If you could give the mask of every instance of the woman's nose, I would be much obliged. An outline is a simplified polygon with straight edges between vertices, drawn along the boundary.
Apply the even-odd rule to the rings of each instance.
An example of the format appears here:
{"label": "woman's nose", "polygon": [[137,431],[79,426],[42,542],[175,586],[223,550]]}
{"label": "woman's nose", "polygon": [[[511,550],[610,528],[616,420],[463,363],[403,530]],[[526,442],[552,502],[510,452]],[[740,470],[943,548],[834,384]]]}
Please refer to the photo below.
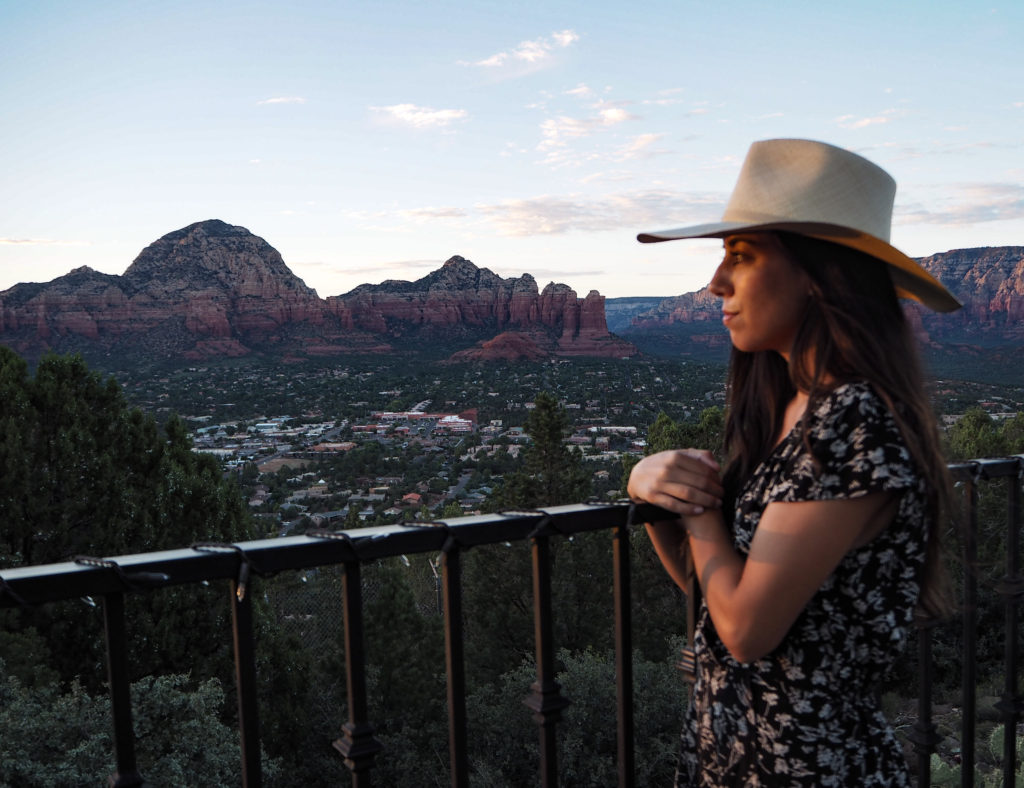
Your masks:
{"label": "woman's nose", "polygon": [[731,285],[726,268],[726,263],[722,262],[717,268],[709,283],[709,289],[713,295],[720,297],[724,297],[728,292]]}

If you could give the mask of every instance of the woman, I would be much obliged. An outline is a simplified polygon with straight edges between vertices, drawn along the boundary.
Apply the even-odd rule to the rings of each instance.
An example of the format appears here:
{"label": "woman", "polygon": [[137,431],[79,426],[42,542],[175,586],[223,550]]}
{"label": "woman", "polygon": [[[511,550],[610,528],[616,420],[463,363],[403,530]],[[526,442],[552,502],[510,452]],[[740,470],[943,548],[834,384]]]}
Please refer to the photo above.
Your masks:
{"label": "woman", "polygon": [[752,145],[721,223],[641,235],[644,242],[696,237],[722,237],[725,253],[709,287],[722,301],[723,321],[734,343],[728,381],[727,459],[724,473],[708,451],[689,449],[652,454],[634,467],[628,486],[630,497],[676,512],[681,519],[647,526],[657,553],[672,578],[685,588],[685,551],[689,550],[703,595],[694,642],[697,673],[676,779],[677,786],[908,786],[905,758],[878,705],[877,683],[903,645],[916,608],[933,615],[941,610],[937,532],[947,473],[924,392],[913,340],[896,297],[907,296],[943,312],[960,306],[944,287],[911,259],[888,244],[895,184],[887,173],[861,157],[833,146],[806,140],[768,140]]}

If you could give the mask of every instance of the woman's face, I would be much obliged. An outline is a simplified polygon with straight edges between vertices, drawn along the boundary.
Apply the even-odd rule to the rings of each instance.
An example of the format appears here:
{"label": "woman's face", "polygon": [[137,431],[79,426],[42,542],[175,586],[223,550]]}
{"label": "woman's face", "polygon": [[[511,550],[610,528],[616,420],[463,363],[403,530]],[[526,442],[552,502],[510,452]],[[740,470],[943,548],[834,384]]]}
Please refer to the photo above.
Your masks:
{"label": "woman's face", "polygon": [[787,254],[775,234],[768,232],[751,232],[724,237],[725,254],[709,285],[711,292],[722,299],[723,323],[730,332],[732,343],[739,350],[749,352],[774,350],[788,360],[795,337],[810,295],[810,277]]}

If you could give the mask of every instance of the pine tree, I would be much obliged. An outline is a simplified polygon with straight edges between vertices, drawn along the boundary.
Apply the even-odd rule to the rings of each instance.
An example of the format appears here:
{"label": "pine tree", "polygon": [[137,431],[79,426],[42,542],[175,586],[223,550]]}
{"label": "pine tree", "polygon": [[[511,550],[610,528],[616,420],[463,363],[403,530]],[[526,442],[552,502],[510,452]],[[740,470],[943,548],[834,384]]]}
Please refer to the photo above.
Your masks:
{"label": "pine tree", "polygon": [[523,465],[521,469],[506,475],[502,489],[496,493],[496,505],[502,509],[529,508],[579,502],[586,499],[590,492],[590,481],[579,454],[565,445],[564,440],[570,428],[567,412],[550,392],[542,392],[535,397],[535,407],[526,419],[525,430],[531,440],[523,455]]}
{"label": "pine tree", "polygon": [[[127,404],[117,383],[90,371],[80,357],[48,355],[41,360],[32,378],[26,364],[10,350],[0,347],[0,425],[3,429],[0,453],[0,518],[5,524],[0,550],[0,565],[27,565],[66,561],[77,555],[107,556],[183,547],[203,539],[230,542],[252,538],[253,529],[236,487],[224,480],[215,459],[194,453],[183,422],[174,416],[161,431],[155,421]],[[224,591],[189,587],[155,591],[128,597],[130,648],[134,678],[179,669],[183,661],[198,672],[230,676],[230,639],[223,636],[228,616]],[[15,633],[41,638],[38,649],[49,653],[60,676],[67,682],[79,674],[84,682],[102,682],[94,666],[104,662],[99,608],[72,602],[4,613],[6,637],[0,643],[0,659],[13,646]],[[6,657],[11,666],[20,661]]]}
{"label": "pine tree", "polygon": [[[533,656],[533,608],[531,555],[528,543],[479,547],[466,554],[467,654],[474,672],[491,679]],[[522,468],[505,475],[504,483],[487,505],[494,510],[522,510],[585,501],[590,492],[590,479],[579,454],[563,443],[570,427],[567,411],[551,393],[543,392],[535,397],[535,407],[524,424],[531,443],[523,453]],[[571,542],[555,537],[551,542],[554,565],[553,597],[556,610],[556,639],[570,649],[607,646],[610,642],[611,585],[610,566],[610,545],[607,534],[581,534]],[[592,615],[595,609],[608,609],[609,618]]]}

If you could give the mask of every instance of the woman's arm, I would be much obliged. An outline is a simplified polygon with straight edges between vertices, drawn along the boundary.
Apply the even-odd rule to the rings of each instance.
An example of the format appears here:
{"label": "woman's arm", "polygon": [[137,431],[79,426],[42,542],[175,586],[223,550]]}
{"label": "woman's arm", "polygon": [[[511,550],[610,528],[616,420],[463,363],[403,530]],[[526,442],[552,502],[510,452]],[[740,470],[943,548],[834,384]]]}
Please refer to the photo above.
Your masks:
{"label": "woman's arm", "polygon": [[896,510],[896,497],[890,493],[873,493],[858,498],[769,504],[762,515],[745,560],[734,548],[717,510],[686,518],[686,527],[696,571],[715,628],[724,645],[739,662],[750,662],[765,656],[777,647],[810,600],[848,552],[890,522]]}
{"label": "woman's arm", "polygon": [[[633,500],[651,503],[681,515],[694,515],[721,506],[722,487],[719,478],[719,465],[709,452],[691,449],[660,452],[642,459],[632,470],[626,491]],[[685,560],[686,540],[685,522],[682,518],[675,521],[664,521],[647,524],[647,531],[658,556],[669,575],[680,588],[686,591],[687,577]]]}
{"label": "woman's arm", "polygon": [[751,662],[767,654],[780,643],[806,605],[850,549],[860,545],[891,521],[897,503],[894,493],[876,493],[849,499],[769,504],[762,515],[746,559],[735,550],[719,510],[721,493],[717,465],[707,452],[688,450],[654,454],[638,463],[630,477],[628,489],[631,498],[656,504],[682,515],[679,521],[648,525],[654,547],[670,576],[682,587],[685,574],[683,542],[687,541],[712,620],[723,643],[738,661]]}

